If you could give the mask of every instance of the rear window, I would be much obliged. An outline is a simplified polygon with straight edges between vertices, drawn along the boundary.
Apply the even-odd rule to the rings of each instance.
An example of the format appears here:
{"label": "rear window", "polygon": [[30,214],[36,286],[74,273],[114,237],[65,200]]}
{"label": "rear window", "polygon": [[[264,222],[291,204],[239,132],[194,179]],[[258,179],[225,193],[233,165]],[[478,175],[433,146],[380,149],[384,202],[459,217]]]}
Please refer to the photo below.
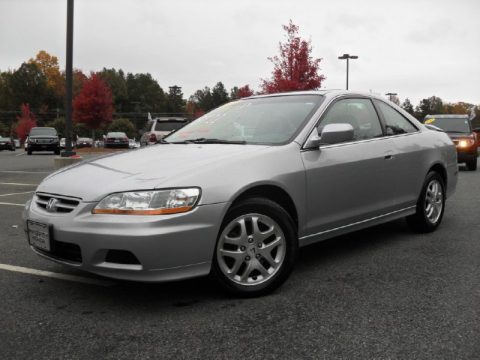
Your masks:
{"label": "rear window", "polygon": [[126,137],[126,134],[122,132],[109,132],[107,135],[107,137]]}
{"label": "rear window", "polygon": [[154,130],[157,131],[171,131],[176,130],[182,127],[186,124],[186,122],[172,121],[157,121]]}
{"label": "rear window", "polygon": [[56,129],[52,128],[32,128],[29,135],[32,136],[39,136],[43,135],[50,136],[57,136],[57,132]]}

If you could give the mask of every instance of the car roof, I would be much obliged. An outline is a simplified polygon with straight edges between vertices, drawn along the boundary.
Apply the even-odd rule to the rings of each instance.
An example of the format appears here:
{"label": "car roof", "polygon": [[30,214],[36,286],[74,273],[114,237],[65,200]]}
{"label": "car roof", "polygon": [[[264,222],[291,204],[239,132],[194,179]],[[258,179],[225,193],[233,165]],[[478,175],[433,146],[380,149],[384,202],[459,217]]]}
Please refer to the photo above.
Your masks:
{"label": "car roof", "polygon": [[387,101],[383,97],[369,92],[355,91],[340,89],[323,89],[319,90],[297,91],[269,94],[255,95],[247,98],[239,99],[242,100],[257,98],[260,98],[282,96],[317,95],[323,96],[334,97],[345,95],[348,96],[359,96],[375,98],[383,101]]}
{"label": "car roof", "polygon": [[430,117],[441,118],[453,118],[464,119],[469,117],[469,115],[463,114],[436,114],[430,115],[430,114],[425,116],[425,119]]}

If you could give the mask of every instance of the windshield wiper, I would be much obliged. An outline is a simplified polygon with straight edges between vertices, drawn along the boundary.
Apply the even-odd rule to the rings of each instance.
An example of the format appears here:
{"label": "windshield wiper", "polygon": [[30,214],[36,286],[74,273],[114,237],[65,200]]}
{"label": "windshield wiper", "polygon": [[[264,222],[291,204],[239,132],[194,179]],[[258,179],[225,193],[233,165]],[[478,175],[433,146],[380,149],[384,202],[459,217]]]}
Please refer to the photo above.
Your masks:
{"label": "windshield wiper", "polygon": [[445,132],[450,133],[463,133],[468,134],[468,132],[462,131],[449,130]]}
{"label": "windshield wiper", "polygon": [[198,138],[194,139],[187,139],[183,141],[179,142],[172,142],[170,143],[183,144],[189,143],[200,144],[246,144],[247,142],[243,140],[228,140],[212,138]]}

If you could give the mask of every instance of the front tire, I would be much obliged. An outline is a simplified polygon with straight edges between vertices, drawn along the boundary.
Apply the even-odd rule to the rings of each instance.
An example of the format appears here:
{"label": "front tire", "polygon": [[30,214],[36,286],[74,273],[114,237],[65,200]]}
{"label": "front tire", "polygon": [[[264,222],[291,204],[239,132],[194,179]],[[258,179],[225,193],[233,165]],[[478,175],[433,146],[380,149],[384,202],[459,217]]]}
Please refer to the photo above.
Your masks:
{"label": "front tire", "polygon": [[265,198],[250,198],[240,202],[229,210],[222,224],[218,237],[213,258],[212,275],[224,289],[233,295],[247,297],[260,296],[271,292],[278,287],[287,279],[293,268],[298,252],[298,243],[296,227],[290,215],[278,204]]}
{"label": "front tire", "polygon": [[28,149],[27,150],[27,155],[32,155],[32,150]]}
{"label": "front tire", "polygon": [[423,233],[433,232],[440,224],[443,217],[445,206],[445,187],[443,178],[436,172],[433,171],[428,173],[416,206],[416,213],[407,217],[407,224],[415,231]]}
{"label": "front tire", "polygon": [[476,171],[477,169],[477,158],[476,156],[472,156],[472,158],[468,161],[466,163],[468,170],[472,171]]}

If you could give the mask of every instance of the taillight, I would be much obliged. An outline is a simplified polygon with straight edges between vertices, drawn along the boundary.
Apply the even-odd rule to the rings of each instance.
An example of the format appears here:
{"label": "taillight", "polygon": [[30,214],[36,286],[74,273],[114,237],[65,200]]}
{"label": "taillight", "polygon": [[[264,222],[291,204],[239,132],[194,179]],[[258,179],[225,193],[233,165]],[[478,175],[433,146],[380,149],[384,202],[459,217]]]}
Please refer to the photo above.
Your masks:
{"label": "taillight", "polygon": [[153,133],[152,132],[149,136],[149,142],[157,142],[157,138],[155,134]]}

